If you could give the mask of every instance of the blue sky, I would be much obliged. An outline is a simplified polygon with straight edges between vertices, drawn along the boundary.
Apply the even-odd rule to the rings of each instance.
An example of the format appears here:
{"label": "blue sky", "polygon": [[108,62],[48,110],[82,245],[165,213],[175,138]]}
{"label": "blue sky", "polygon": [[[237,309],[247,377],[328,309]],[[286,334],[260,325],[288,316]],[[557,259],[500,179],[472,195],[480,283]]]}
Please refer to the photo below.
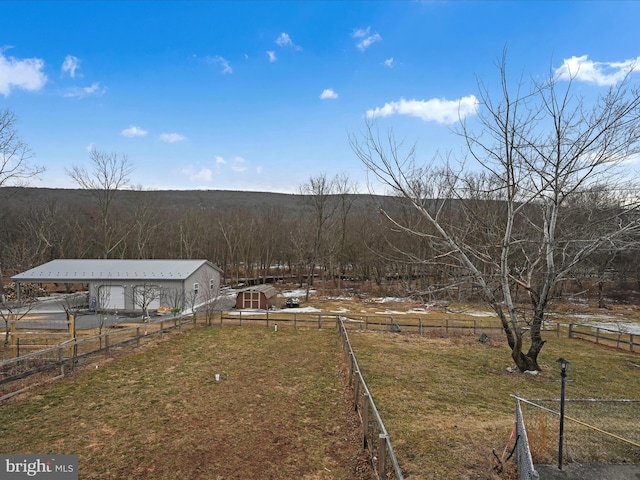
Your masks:
{"label": "blue sky", "polygon": [[3,1],[0,18],[0,108],[8,108],[19,117],[18,132],[34,153],[33,161],[46,166],[46,173],[31,182],[33,186],[75,188],[65,169],[88,162],[88,148],[127,156],[134,169],[130,182],[148,189],[205,189],[250,190],[295,193],[311,176],[345,174],[366,191],[366,173],[349,146],[349,135],[363,131],[366,118],[376,118],[382,128],[392,128],[397,136],[417,142],[421,158],[455,147],[457,139],[452,133],[459,106],[472,119],[478,78],[492,89],[500,85],[496,63],[506,45],[509,70],[514,77],[541,77],[570,66],[581,73],[576,79],[595,93],[616,81],[616,72],[640,58],[640,2],[554,1],[306,1],[88,2]]}

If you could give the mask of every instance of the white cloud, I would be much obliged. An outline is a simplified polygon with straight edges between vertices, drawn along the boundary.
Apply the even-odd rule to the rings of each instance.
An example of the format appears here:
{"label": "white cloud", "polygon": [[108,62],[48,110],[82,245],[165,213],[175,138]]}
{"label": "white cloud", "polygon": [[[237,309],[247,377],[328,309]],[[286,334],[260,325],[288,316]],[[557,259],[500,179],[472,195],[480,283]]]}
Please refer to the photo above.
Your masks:
{"label": "white cloud", "polygon": [[136,126],[130,126],[130,127],[121,131],[121,135],[131,138],[136,137],[142,137],[147,135],[148,133],[147,131]]}
{"label": "white cloud", "polygon": [[334,90],[330,89],[324,89],[320,96],[320,99],[337,99],[338,95]]}
{"label": "white cloud", "polygon": [[292,39],[290,37],[287,33],[281,33],[276,40],[275,43],[281,47],[291,47],[297,50],[301,50],[301,47],[300,47],[293,43]]}
{"label": "white cloud", "polygon": [[180,173],[187,177],[192,181],[211,181],[213,177],[213,171],[207,167],[201,167],[197,171],[192,165],[189,165],[180,171]]}
{"label": "white cloud", "polygon": [[67,72],[71,78],[75,78],[76,71],[79,67],[80,61],[77,57],[71,55],[67,55],[63,63],[61,68],[63,72]]}
{"label": "white cloud", "polygon": [[207,61],[214,64],[219,65],[222,67],[221,73],[224,74],[229,74],[233,73],[233,69],[232,68],[227,60],[221,56],[217,56],[213,57],[207,57]]}
{"label": "white cloud", "polygon": [[246,172],[248,167],[245,164],[246,160],[240,156],[236,157],[232,160],[231,169],[236,172],[241,173]]}
{"label": "white cloud", "polygon": [[354,29],[352,33],[352,37],[355,38],[363,38],[369,35],[371,26],[370,28],[370,26],[365,29]]}
{"label": "white cloud", "polygon": [[36,91],[41,89],[45,84],[47,80],[47,76],[42,71],[45,65],[42,59],[35,58],[23,59],[21,60],[14,57],[5,57],[3,54],[3,49],[0,49],[0,93],[6,97],[10,94],[11,90],[15,88],[30,91]]}
{"label": "white cloud", "polygon": [[106,91],[106,87],[101,87],[99,82],[94,82],[88,87],[75,87],[71,88],[68,92],[64,94],[64,97],[73,98],[83,98],[89,96],[96,96],[104,94]]}
{"label": "white cloud", "polygon": [[293,43],[290,37],[287,33],[281,33],[279,37],[276,39],[276,43],[280,46],[285,47],[283,46],[293,45]]}
{"label": "white cloud", "polygon": [[627,74],[640,68],[640,57],[619,62],[596,62],[589,60],[587,54],[579,57],[573,56],[569,59],[565,59],[562,66],[556,69],[555,73],[557,78],[561,80],[569,80],[573,79],[589,83],[594,83],[600,86],[612,86],[624,79]]}
{"label": "white cloud", "polygon": [[389,68],[393,68],[394,64],[394,58],[392,57],[390,58],[385,60],[384,63],[385,67]]}
{"label": "white cloud", "polygon": [[425,121],[434,121],[441,124],[451,124],[470,115],[476,115],[478,108],[478,101],[474,95],[470,95],[457,100],[431,99],[426,101],[422,100],[406,100],[402,98],[397,102],[388,102],[384,106],[366,111],[366,118],[387,117],[393,115],[407,115],[417,117]]}
{"label": "white cloud", "polygon": [[186,140],[186,137],[180,134],[176,133],[162,133],[159,137],[160,140],[167,143],[175,143],[180,142]]}
{"label": "white cloud", "polygon": [[362,39],[355,45],[359,50],[363,51],[370,47],[374,43],[382,41],[382,37],[377,33],[370,34],[371,27],[370,26],[365,29],[355,29],[352,33],[352,37],[358,39]]}
{"label": "white cloud", "polygon": [[277,57],[274,51],[268,51],[266,52],[269,58],[269,62],[273,63],[274,62],[277,60]]}
{"label": "white cloud", "polygon": [[216,164],[218,165],[222,164],[226,164],[227,163],[225,159],[224,158],[220,156],[216,156],[215,159]]}

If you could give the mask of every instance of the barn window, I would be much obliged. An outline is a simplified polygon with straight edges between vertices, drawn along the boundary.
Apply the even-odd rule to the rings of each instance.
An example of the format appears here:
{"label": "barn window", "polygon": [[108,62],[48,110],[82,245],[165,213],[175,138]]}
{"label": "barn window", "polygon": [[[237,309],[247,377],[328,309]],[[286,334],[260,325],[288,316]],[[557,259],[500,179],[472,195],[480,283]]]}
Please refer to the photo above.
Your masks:
{"label": "barn window", "polygon": [[193,286],[193,290],[195,295],[199,294],[198,293],[199,288],[199,284],[198,283],[194,283]]}
{"label": "barn window", "polygon": [[210,290],[214,290],[215,286],[215,281],[214,279],[210,279]]}

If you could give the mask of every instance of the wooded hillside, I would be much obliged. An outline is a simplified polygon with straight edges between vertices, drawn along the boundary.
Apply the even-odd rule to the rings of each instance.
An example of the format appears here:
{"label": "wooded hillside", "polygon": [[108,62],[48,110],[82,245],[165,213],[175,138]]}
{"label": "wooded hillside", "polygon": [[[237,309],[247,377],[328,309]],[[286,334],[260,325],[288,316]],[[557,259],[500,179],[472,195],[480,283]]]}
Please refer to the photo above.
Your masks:
{"label": "wooded hillside", "polygon": [[[0,191],[0,260],[5,278],[57,258],[206,258],[224,269],[224,283],[232,285],[254,279],[286,276],[303,286],[312,272],[317,285],[332,291],[355,285],[391,294],[413,294],[427,301],[448,298],[458,300],[473,299],[476,292],[463,271],[452,265],[440,264],[430,253],[432,246],[428,235],[421,239],[398,232],[379,212],[379,206],[384,205],[411,218],[414,213],[397,198],[362,194],[330,195],[321,203],[313,195],[236,191],[117,191],[108,220],[109,251],[106,256],[98,209],[88,190],[3,187]],[[607,296],[624,296],[637,287],[640,276],[638,252],[634,250],[607,260],[606,266],[595,262],[582,266],[579,275],[564,284],[566,290],[597,296],[600,281]],[[459,206],[452,203],[449,213],[452,223],[456,221]],[[429,260],[416,262],[416,257]]]}

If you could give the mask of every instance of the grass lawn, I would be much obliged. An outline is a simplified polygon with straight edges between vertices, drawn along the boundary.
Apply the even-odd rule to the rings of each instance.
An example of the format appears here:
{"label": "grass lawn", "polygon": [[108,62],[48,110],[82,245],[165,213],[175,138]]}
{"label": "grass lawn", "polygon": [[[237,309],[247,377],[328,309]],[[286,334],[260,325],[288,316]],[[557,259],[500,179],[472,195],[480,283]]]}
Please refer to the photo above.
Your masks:
{"label": "grass lawn", "polygon": [[[559,410],[560,387],[557,360],[561,356],[569,360],[567,398],[572,399],[640,399],[640,355],[620,352],[582,341],[550,338],[540,355],[542,373],[536,376],[509,372],[510,352],[501,336],[488,345],[479,344],[477,336],[425,336],[353,331],[350,336],[360,367],[389,433],[400,464],[408,479],[430,479],[515,478],[507,472],[498,477],[492,468],[497,464],[491,450],[501,456],[510,438],[515,412],[514,394],[530,399],[552,399],[538,402],[555,411]],[[640,450],[565,420],[566,459],[583,462],[640,463]],[[591,404],[587,402],[568,402],[565,414],[640,444],[640,403],[612,404]],[[558,417],[523,405],[531,446],[539,463],[557,463]]]}
{"label": "grass lawn", "polygon": [[[196,329],[101,364],[84,369],[70,377],[11,400],[0,406],[3,421],[0,425],[0,453],[79,454],[79,477],[88,479],[370,479],[370,473],[363,465],[366,461],[359,446],[357,418],[349,408],[340,374],[342,362],[334,329],[308,330],[220,327]],[[215,382],[215,373],[222,375],[220,381]]]}
{"label": "grass lawn", "polygon": [[[72,376],[14,398],[0,405],[3,421],[0,427],[0,453],[78,453],[81,479],[371,479],[360,444],[358,419],[349,406],[350,397],[342,380],[343,360],[334,328],[301,330],[227,326],[195,329],[126,354],[77,371]],[[430,333],[424,336],[353,330],[349,334],[362,371],[390,436],[397,456],[407,479],[513,479],[513,461],[499,477],[493,468],[504,451],[512,432],[516,393],[554,410],[559,410],[559,356],[569,359],[566,415],[640,444],[640,403],[598,403],[573,401],[579,399],[640,399],[640,355],[597,346],[589,342],[549,337],[539,360],[544,372],[536,376],[508,372],[510,353],[501,335],[495,334],[490,344],[479,344],[477,335]],[[565,460],[581,462],[640,463],[640,449],[569,421],[565,422]],[[532,450],[538,463],[556,463],[558,417],[523,404]]]}

